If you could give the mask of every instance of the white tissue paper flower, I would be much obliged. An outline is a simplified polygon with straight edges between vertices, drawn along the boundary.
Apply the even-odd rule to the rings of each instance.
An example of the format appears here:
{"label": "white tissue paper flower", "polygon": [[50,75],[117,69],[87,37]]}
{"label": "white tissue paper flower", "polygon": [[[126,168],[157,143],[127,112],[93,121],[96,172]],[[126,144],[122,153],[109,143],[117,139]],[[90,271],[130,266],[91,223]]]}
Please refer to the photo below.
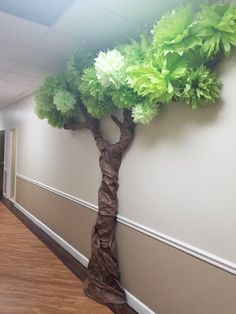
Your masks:
{"label": "white tissue paper flower", "polygon": [[121,85],[124,80],[125,76],[124,70],[125,60],[124,56],[118,51],[118,50],[114,49],[113,50],[109,50],[106,52],[101,52],[99,53],[97,58],[95,58],[95,66],[96,74],[97,78],[103,87],[108,88],[106,87],[115,86],[117,89]]}
{"label": "white tissue paper flower", "polygon": [[134,120],[135,123],[138,123],[147,124],[158,114],[159,110],[158,106],[154,103],[152,103],[146,102],[142,104],[140,103],[136,105],[132,108],[132,116]]}

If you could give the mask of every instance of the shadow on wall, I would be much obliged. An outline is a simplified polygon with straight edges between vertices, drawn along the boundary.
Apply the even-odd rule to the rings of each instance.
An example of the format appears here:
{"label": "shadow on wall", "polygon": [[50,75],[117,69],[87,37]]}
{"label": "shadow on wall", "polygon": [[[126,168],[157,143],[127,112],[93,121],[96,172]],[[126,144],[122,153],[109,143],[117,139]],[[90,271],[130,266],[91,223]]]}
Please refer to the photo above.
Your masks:
{"label": "shadow on wall", "polygon": [[[148,126],[138,125],[137,132],[139,136],[139,140],[141,141],[143,146],[147,148],[163,141],[168,141],[174,145],[187,137],[188,131],[196,128],[207,127],[211,127],[211,125],[216,123],[221,116],[221,112],[224,106],[224,99],[220,99],[214,104],[210,104],[204,107],[193,110],[184,104],[174,103],[162,106],[159,114]],[[223,79],[222,91],[224,89],[224,85],[229,82],[224,80],[224,75],[226,72],[228,77],[231,72],[234,77],[236,58],[236,46],[233,50],[231,55],[228,60],[220,63],[216,69],[217,75]]]}
{"label": "shadow on wall", "polygon": [[220,98],[216,104],[211,104],[205,107],[199,108],[195,110],[188,108],[186,104],[172,103],[161,107],[159,115],[150,123],[148,127],[141,125],[138,126],[137,131],[139,134],[139,139],[146,148],[151,147],[163,141],[173,142],[173,146],[174,145],[182,140],[186,139],[189,130],[205,126],[209,126],[213,123],[215,123],[223,106],[223,102]]}

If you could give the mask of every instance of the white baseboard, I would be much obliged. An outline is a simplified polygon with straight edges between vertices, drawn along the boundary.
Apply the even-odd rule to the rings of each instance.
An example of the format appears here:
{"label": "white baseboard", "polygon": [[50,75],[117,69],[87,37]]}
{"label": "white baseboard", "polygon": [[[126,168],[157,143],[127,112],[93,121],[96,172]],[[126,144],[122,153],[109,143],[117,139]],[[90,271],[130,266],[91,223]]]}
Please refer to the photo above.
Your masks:
{"label": "white baseboard", "polygon": [[125,289],[126,293],[127,301],[128,305],[134,309],[137,313],[142,314],[158,314],[158,312],[155,312],[153,311],[138,299],[133,295]]}
{"label": "white baseboard", "polygon": [[[86,257],[77,250],[66,241],[57,234],[42,222],[24,208],[19,204],[15,202],[14,203],[15,207],[26,216],[42,230],[60,245],[76,259],[84,266],[87,267],[88,263],[88,258]],[[126,290],[127,299],[127,303],[136,311],[140,314],[159,314],[155,312],[154,312],[143,303],[139,300],[136,297]]]}
{"label": "white baseboard", "polygon": [[75,258],[84,266],[87,267],[88,263],[88,259],[82,254],[73,247],[61,237],[52,230],[42,222],[34,216],[19,204],[18,203],[14,203],[15,207],[31,220],[33,222],[42,230],[47,234],[55,241],[59,244],[68,252]]}
{"label": "white baseboard", "polygon": [[4,192],[3,193],[3,197],[7,199],[9,199],[8,195]]}

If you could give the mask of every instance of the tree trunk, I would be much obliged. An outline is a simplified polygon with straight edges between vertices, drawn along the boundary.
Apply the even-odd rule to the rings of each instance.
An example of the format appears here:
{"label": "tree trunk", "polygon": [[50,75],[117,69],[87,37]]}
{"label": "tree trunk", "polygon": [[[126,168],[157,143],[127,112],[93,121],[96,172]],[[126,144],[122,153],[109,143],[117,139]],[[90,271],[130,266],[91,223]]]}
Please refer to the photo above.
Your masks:
{"label": "tree trunk", "polygon": [[88,267],[88,277],[84,284],[84,290],[87,295],[100,303],[109,304],[122,304],[126,303],[126,298],[125,293],[119,282],[120,278],[117,253],[117,247],[115,235],[115,228],[118,203],[117,197],[118,181],[118,174],[122,158],[122,152],[116,150],[116,145],[107,145],[102,152],[99,161],[102,174],[102,180],[98,195],[98,202],[99,210],[96,222],[92,232],[92,239],[91,256]]}
{"label": "tree trunk", "polygon": [[70,130],[89,129],[94,137],[98,148],[101,153],[99,161],[102,174],[102,180],[98,195],[98,205],[99,209],[97,219],[92,231],[91,248],[91,255],[88,267],[88,276],[84,284],[84,290],[87,295],[98,302],[105,304],[112,304],[117,308],[126,302],[126,297],[125,292],[120,283],[120,276],[117,253],[117,245],[115,235],[115,229],[117,214],[118,202],[117,198],[118,180],[118,175],[123,153],[128,147],[134,138],[135,125],[130,110],[123,109],[123,122],[121,122],[114,116],[110,116],[114,122],[120,129],[120,140],[115,144],[109,144],[103,137],[100,131],[99,121],[91,116],[84,105],[80,102],[79,106],[84,119],[84,122],[77,122],[72,119],[68,123],[64,125],[65,129]]}
{"label": "tree trunk", "polygon": [[120,140],[115,144],[110,144],[104,140],[100,132],[98,122],[93,119],[89,119],[89,128],[93,135],[101,154],[99,162],[102,173],[102,180],[98,195],[98,208],[99,206],[98,216],[92,232],[92,236],[91,255],[88,267],[88,277],[84,284],[84,290],[87,295],[93,299],[101,303],[106,304],[120,305],[126,303],[126,297],[125,292],[120,283],[120,276],[117,253],[117,246],[115,234],[115,229],[118,205],[117,193],[118,185],[118,174],[122,159],[122,155],[133,140],[135,127],[130,111],[124,109],[123,113],[124,119],[122,123],[116,118],[112,117],[115,123],[120,129]]}

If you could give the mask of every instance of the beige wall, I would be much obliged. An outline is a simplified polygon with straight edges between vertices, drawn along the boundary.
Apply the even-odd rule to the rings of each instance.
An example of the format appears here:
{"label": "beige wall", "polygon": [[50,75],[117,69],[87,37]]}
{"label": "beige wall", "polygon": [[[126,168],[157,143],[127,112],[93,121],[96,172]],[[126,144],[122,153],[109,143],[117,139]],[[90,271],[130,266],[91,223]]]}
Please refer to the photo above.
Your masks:
{"label": "beige wall", "polygon": [[[235,246],[236,230],[235,226],[236,216],[235,198],[236,172],[235,158],[236,154],[236,109],[235,105],[236,93],[236,57],[234,56],[218,69],[224,83],[221,100],[215,105],[193,112],[188,107],[172,104],[163,109],[160,116],[148,126],[138,126],[135,140],[125,156],[120,170],[119,209],[120,215],[155,231],[163,233],[196,249],[215,255],[236,267],[236,253]],[[101,177],[98,165],[99,155],[92,137],[88,132],[70,132],[51,128],[45,121],[40,121],[33,112],[34,103],[32,97],[28,97],[0,112],[0,129],[18,128],[17,170],[19,174],[96,205],[98,188]],[[87,216],[88,209],[80,211],[75,207],[65,229],[79,219],[89,221],[89,227],[93,218]],[[57,224],[66,215],[62,210],[56,218],[49,207],[45,207],[42,213],[48,222]],[[117,136],[117,129],[108,121],[103,121],[103,132],[109,132],[110,139],[114,141]],[[144,258],[151,261],[154,254],[159,254],[158,244],[146,256],[144,247],[140,248]],[[75,233],[67,240],[74,245],[82,239]],[[84,245],[80,244],[87,255],[89,236],[87,231]],[[125,265],[129,263],[127,259],[121,265],[126,278],[129,267]],[[146,298],[147,304],[153,307],[153,294]],[[127,281],[127,287],[132,291],[138,288]],[[180,287],[185,280],[183,274],[178,280]],[[22,193],[17,189],[17,197],[23,197]],[[150,290],[142,286],[143,293]],[[28,210],[34,210],[34,206],[29,206]],[[64,231],[60,229],[60,235],[64,236]],[[34,203],[41,205],[41,199]],[[195,262],[190,270],[194,272]],[[122,242],[123,236],[121,232],[119,236]],[[164,314],[177,313],[163,311]],[[206,313],[197,311],[197,314]],[[25,192],[25,198],[29,194]]]}
{"label": "beige wall", "polygon": [[126,156],[121,169],[119,194],[120,198],[120,213],[124,216],[204,250],[236,263],[236,251],[233,246],[236,236],[236,230],[234,226],[236,219],[236,198],[235,194],[236,178],[236,108],[235,104],[236,94],[236,55],[229,61],[224,63],[219,70],[223,82],[222,99],[216,104],[198,111],[190,111],[186,107],[174,104],[166,107],[158,118],[151,125],[138,127],[136,139],[131,149]]}
{"label": "beige wall", "polygon": [[29,97],[12,106],[2,111],[0,115],[5,115],[4,123],[0,127],[1,129],[17,127],[18,131],[17,172],[28,177],[71,194],[78,196],[93,203],[97,202],[97,189],[100,179],[100,174],[98,166],[98,152],[92,138],[88,132],[72,133],[62,130],[55,129],[51,127],[44,121],[39,120],[34,113],[33,109],[34,105],[32,97]]}
{"label": "beige wall", "polygon": [[[236,307],[236,283],[235,276],[184,253],[122,224],[118,222],[117,235],[122,281],[126,289],[154,311],[160,314],[234,314]],[[74,202],[46,190],[22,179],[18,178],[17,183],[17,202],[48,226],[55,232],[60,235],[75,248],[89,258],[90,246],[89,240],[91,228],[96,218],[96,213]]]}
{"label": "beige wall", "polygon": [[[138,126],[135,141],[125,156],[120,170],[119,209],[120,215],[227,260],[236,263],[236,251],[234,247],[236,232],[234,225],[236,218],[235,196],[236,176],[235,158],[236,154],[236,143],[235,139],[236,129],[236,109],[235,105],[236,93],[236,65],[235,56],[230,60],[224,63],[219,70],[224,84],[222,94],[222,100],[217,104],[194,112],[184,106],[174,104],[166,107],[152,124],[145,126]],[[70,132],[51,128],[45,121],[40,121],[33,112],[33,99],[29,97],[1,112],[0,117],[0,128],[13,127],[18,127],[18,152],[17,169],[18,173],[94,204],[97,204],[97,192],[100,180],[100,173],[98,165],[98,152],[93,139],[87,131],[77,132]],[[116,130],[106,121],[103,128],[111,133],[109,137],[116,138]]]}

